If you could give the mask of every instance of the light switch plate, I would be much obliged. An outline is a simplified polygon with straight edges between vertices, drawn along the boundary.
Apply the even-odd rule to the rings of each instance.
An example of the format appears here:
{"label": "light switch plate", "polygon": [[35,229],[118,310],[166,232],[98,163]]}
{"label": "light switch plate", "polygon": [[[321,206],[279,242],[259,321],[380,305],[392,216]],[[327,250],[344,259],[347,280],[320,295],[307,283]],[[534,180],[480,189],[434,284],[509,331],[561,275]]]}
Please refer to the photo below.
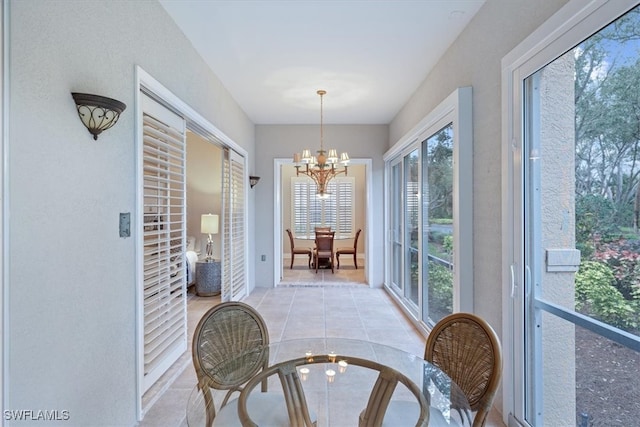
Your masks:
{"label": "light switch plate", "polygon": [[120,213],[119,220],[119,233],[120,237],[130,237],[131,234],[130,229],[130,213],[128,212],[126,213]]}

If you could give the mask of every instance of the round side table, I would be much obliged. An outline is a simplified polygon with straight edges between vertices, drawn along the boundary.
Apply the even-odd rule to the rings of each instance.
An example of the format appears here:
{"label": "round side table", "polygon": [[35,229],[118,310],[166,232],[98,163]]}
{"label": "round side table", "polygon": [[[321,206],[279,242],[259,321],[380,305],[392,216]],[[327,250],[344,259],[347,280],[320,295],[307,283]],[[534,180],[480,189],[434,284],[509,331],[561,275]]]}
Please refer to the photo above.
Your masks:
{"label": "round side table", "polygon": [[202,260],[196,262],[196,280],[195,287],[197,296],[212,296],[220,294],[221,290],[221,265],[220,261],[210,260]]}

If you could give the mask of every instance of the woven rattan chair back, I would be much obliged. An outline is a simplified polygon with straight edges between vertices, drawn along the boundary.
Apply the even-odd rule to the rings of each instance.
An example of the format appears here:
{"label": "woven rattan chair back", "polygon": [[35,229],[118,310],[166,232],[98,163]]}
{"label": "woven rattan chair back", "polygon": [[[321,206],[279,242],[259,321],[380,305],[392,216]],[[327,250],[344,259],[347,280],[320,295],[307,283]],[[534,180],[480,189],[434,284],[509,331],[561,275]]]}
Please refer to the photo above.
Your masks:
{"label": "woven rattan chair back", "polygon": [[[210,389],[228,390],[221,406],[225,405],[234,391],[240,391],[243,385],[258,372],[267,366],[269,357],[268,351],[269,339],[267,328],[263,319],[255,309],[243,302],[223,302],[207,311],[199,322],[194,332],[192,344],[192,358],[199,386],[205,396],[207,411],[207,425],[209,425],[215,416],[215,410],[211,397]],[[263,385],[263,391],[266,391],[266,381]]]}
{"label": "woven rattan chair back", "polygon": [[290,427],[311,427],[316,425],[311,421],[302,383],[298,375],[297,366],[322,363],[334,363],[338,361],[345,361],[348,365],[365,367],[379,372],[376,382],[371,391],[366,408],[360,415],[359,427],[381,427],[385,412],[398,382],[403,383],[416,398],[420,405],[420,412],[416,427],[428,426],[429,417],[429,405],[420,388],[406,376],[392,368],[370,360],[347,356],[333,355],[316,355],[309,357],[303,357],[279,363],[265,369],[248,382],[239,397],[238,412],[243,427],[256,427],[260,425],[250,418],[247,409],[247,399],[253,388],[260,382],[273,375],[278,375],[282,386],[290,422]]}
{"label": "woven rattan chair back", "polygon": [[455,313],[444,318],[436,324],[427,339],[424,358],[444,371],[460,388],[466,396],[472,411],[476,412],[473,422],[473,427],[484,426],[487,415],[492,405],[500,380],[502,372],[502,354],[500,341],[492,327],[484,320],[470,313]]}

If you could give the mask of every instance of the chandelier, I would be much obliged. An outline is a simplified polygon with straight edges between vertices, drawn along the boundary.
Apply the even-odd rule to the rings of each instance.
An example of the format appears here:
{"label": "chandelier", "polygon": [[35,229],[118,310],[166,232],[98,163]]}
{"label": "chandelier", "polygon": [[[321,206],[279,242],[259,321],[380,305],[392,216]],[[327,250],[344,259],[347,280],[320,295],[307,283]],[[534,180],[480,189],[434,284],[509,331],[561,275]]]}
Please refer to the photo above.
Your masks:
{"label": "chandelier", "polygon": [[[329,181],[338,175],[343,173],[347,176],[347,167],[349,160],[349,156],[347,152],[342,152],[339,158],[335,149],[330,149],[325,151],[323,143],[323,97],[326,93],[326,90],[318,90],[317,93],[320,97],[320,148],[317,152],[317,157],[311,155],[310,149],[304,149],[302,153],[295,153],[293,159],[296,169],[297,177],[301,174],[308,176],[314,181],[317,187],[317,192],[316,194],[318,198],[328,198],[329,194],[327,188]],[[336,166],[340,164],[344,167],[339,170]],[[300,169],[303,164],[305,169]]]}

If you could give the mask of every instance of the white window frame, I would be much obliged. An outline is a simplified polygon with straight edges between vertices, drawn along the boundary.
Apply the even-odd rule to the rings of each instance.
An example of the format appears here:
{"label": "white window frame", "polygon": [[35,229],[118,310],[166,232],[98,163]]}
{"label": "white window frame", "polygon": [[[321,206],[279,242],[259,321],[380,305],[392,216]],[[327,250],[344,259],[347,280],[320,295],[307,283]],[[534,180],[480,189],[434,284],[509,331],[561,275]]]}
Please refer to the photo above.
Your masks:
{"label": "white window frame", "polygon": [[473,246],[468,243],[473,241],[473,137],[472,114],[472,87],[462,87],[455,90],[382,156],[385,163],[385,227],[387,238],[385,242],[385,286],[397,300],[419,328],[426,332],[428,328],[416,314],[402,300],[393,290],[392,279],[393,243],[391,239],[393,232],[390,220],[391,165],[393,161],[409,152],[416,147],[420,147],[421,143],[447,125],[452,123],[454,140],[453,149],[454,174],[453,193],[454,200],[453,207],[454,233],[453,237],[454,251],[453,258],[455,267],[453,281],[453,311],[473,312]]}
{"label": "white window frame", "polygon": [[[327,190],[331,196],[326,199],[318,199],[316,195],[317,189],[315,182],[306,177],[291,177],[291,229],[295,235],[312,235],[316,226],[330,226],[340,235],[354,235],[355,211],[355,177],[335,177],[327,185]],[[310,223],[311,209],[319,210],[320,223]],[[298,221],[298,205],[307,206],[307,211],[304,220]],[[326,218],[328,209],[334,210],[335,221]],[[296,200],[298,193],[295,187],[303,187],[300,201]],[[341,202],[347,196],[350,208],[345,207]],[[346,217],[345,221],[340,220]]]}
{"label": "white window frame", "polygon": [[571,0],[521,43],[502,59],[502,187],[503,191],[502,208],[502,234],[503,332],[503,419],[509,425],[524,425],[525,413],[524,389],[525,385],[524,312],[524,298],[523,291],[526,277],[525,256],[523,249],[524,228],[524,212],[523,208],[524,188],[522,164],[528,156],[523,150],[523,118],[524,102],[523,83],[525,79],[638,4],[637,0],[590,0]]}

